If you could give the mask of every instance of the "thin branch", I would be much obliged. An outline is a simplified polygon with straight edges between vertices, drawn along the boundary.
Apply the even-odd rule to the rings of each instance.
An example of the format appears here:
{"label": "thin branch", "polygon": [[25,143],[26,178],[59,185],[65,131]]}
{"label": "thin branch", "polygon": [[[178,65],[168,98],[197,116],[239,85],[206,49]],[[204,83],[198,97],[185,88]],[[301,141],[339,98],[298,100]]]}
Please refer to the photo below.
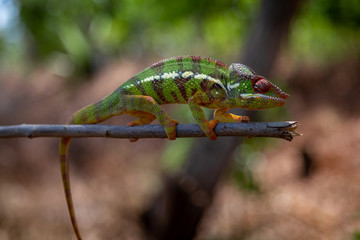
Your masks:
{"label": "thin branch", "polygon": [[[167,138],[163,126],[159,125],[147,125],[130,127],[124,126],[100,125],[57,125],[35,124],[23,124],[21,125],[0,126],[0,138],[9,138],[26,137],[30,138],[41,137],[70,137],[74,138],[87,137],[99,137],[122,138]],[[285,122],[261,122],[239,123],[219,123],[214,130],[215,134],[218,136],[236,136],[259,137],[269,137],[282,138],[289,141],[300,134],[295,132],[297,125],[297,121],[289,121]],[[178,138],[191,137],[205,137],[204,133],[197,124],[178,124],[176,135]]]}

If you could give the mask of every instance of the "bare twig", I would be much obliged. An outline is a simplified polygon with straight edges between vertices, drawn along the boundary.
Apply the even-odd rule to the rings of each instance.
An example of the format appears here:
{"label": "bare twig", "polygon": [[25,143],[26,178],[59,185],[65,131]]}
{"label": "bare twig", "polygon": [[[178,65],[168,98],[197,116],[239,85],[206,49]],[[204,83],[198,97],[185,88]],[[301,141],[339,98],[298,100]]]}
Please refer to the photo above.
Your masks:
{"label": "bare twig", "polygon": [[[148,125],[129,127],[123,126],[101,125],[57,125],[35,124],[23,124],[21,125],[0,126],[0,138],[6,138],[27,137],[31,138],[40,137],[70,137],[74,138],[87,137],[99,137],[122,138],[167,138],[164,129],[161,125]],[[297,121],[288,121],[286,122],[262,122],[240,123],[219,123],[214,130],[217,136],[237,136],[260,137],[271,137],[282,138],[291,141],[294,136],[298,136],[299,134],[295,132],[297,125]],[[190,137],[205,137],[205,135],[198,125],[194,124],[179,124],[177,127],[177,138]]]}

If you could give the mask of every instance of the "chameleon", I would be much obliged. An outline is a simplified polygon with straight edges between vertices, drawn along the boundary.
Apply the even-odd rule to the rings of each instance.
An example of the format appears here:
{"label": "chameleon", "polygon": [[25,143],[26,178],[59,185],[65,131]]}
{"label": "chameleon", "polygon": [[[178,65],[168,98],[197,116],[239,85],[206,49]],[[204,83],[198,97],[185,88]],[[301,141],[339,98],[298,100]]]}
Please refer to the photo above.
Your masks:
{"label": "chameleon", "polygon": [[[229,66],[215,59],[195,56],[180,56],[165,59],[151,65],[122,84],[113,92],[96,103],[86,106],[75,113],[66,124],[96,124],[115,116],[123,114],[127,114],[137,118],[136,120],[129,122],[127,126],[132,126],[149,124],[156,119],[162,124],[169,140],[175,140],[177,121],[173,119],[164,111],[160,105],[167,104],[187,104],[196,122],[209,139],[216,140],[216,136],[213,130],[218,122],[250,122],[249,116],[239,116],[226,112],[231,108],[240,108],[253,110],[270,108],[283,105],[289,96],[278,87],[263,77],[257,74],[250,68],[240,63],[233,63]],[[60,141],[59,152],[63,185],[68,209],[74,231],[78,240],[82,239],[79,230],[75,214],[70,188],[68,154],[71,138],[63,136]],[[213,119],[208,121],[205,117],[202,107],[214,109]],[[131,142],[138,139],[130,139]]]}

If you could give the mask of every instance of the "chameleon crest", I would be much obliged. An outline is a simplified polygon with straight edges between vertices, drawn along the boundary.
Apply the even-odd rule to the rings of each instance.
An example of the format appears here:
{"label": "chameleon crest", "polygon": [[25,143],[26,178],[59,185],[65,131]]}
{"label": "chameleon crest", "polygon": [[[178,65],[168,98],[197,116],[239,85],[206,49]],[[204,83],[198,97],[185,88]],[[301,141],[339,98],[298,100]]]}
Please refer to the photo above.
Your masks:
{"label": "chameleon crest", "polygon": [[[184,57],[180,56],[163,60],[154,64],[140,72],[120,86],[113,92],[98,102],[87,106],[81,109],[72,116],[67,124],[95,124],[117,115],[127,114],[138,118],[127,125],[131,126],[149,124],[156,118],[162,124],[169,139],[173,141],[176,137],[176,126],[178,122],[167,115],[160,105],[165,104],[187,104],[195,120],[209,139],[216,140],[216,136],[213,130],[218,122],[248,122],[249,118],[245,116],[238,116],[227,112],[230,108],[261,109],[282,106],[289,95],[281,91],[278,87],[256,73],[248,67],[239,63],[232,63],[229,68],[223,63],[214,59],[191,56]],[[76,219],[71,195],[68,166],[68,151],[71,138],[63,137],[60,141],[59,151],[64,189],[68,208],[71,220],[77,239],[81,239]],[[215,109],[213,119],[208,121],[205,117],[201,107]]]}

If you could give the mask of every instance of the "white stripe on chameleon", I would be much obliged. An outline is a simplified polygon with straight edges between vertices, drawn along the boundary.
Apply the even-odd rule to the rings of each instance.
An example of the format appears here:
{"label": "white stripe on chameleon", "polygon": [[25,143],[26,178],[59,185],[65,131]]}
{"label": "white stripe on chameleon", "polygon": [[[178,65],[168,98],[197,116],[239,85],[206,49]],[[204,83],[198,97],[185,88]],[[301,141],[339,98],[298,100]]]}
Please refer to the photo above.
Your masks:
{"label": "white stripe on chameleon", "polygon": [[175,79],[177,77],[179,77],[179,73],[176,73],[174,70],[173,72],[167,73],[163,73],[161,77],[164,79],[166,79],[170,78]]}
{"label": "white stripe on chameleon", "polygon": [[238,87],[240,84],[240,83],[231,84],[229,83],[228,82],[227,87],[230,91],[231,90],[234,88]]}
{"label": "white stripe on chameleon", "polygon": [[196,79],[206,79],[208,76],[205,74],[197,74],[193,77]]}
{"label": "white stripe on chameleon", "polygon": [[154,75],[155,76],[150,76],[140,81],[141,83],[155,80],[159,80],[161,78],[166,79],[170,79],[168,78],[174,79],[180,76],[180,74],[175,72],[175,71],[167,73],[166,73]]}
{"label": "white stripe on chameleon", "polygon": [[214,78],[210,76],[207,76],[207,79],[214,82],[218,84],[223,88],[226,93],[227,94],[228,94],[227,90],[223,84],[219,79]]}
{"label": "white stripe on chameleon", "polygon": [[155,77],[158,76],[160,78],[158,75],[154,75],[156,76],[151,76],[144,79],[139,82],[143,82],[141,83],[145,82],[152,81],[157,78]]}
{"label": "white stripe on chameleon", "polygon": [[[224,90],[227,94],[227,90],[223,84],[219,79],[217,79],[205,74],[195,74],[191,71],[186,71],[182,73],[173,71],[171,72],[159,74],[152,76],[150,76],[144,79],[137,82],[138,84],[155,80],[159,80],[160,78],[165,79],[175,79],[181,76],[182,78],[186,78],[193,77],[196,79],[206,79],[210,81],[220,85]],[[132,84],[130,84],[125,87],[129,88],[135,86]],[[237,86],[240,84],[238,83],[231,86],[237,85],[235,86]],[[228,87],[229,89],[229,85],[228,83]]]}
{"label": "white stripe on chameleon", "polygon": [[219,79],[217,79],[205,74],[195,74],[194,78],[197,79],[206,79],[210,81],[220,85],[224,90],[227,94],[227,90],[223,84]]}
{"label": "white stripe on chameleon", "polygon": [[128,89],[129,88],[135,87],[134,86],[134,84],[129,84],[125,86],[124,87]]}
{"label": "white stripe on chameleon", "polygon": [[187,78],[193,75],[194,75],[194,73],[190,71],[185,71],[184,74],[183,72],[181,76],[184,78]]}

